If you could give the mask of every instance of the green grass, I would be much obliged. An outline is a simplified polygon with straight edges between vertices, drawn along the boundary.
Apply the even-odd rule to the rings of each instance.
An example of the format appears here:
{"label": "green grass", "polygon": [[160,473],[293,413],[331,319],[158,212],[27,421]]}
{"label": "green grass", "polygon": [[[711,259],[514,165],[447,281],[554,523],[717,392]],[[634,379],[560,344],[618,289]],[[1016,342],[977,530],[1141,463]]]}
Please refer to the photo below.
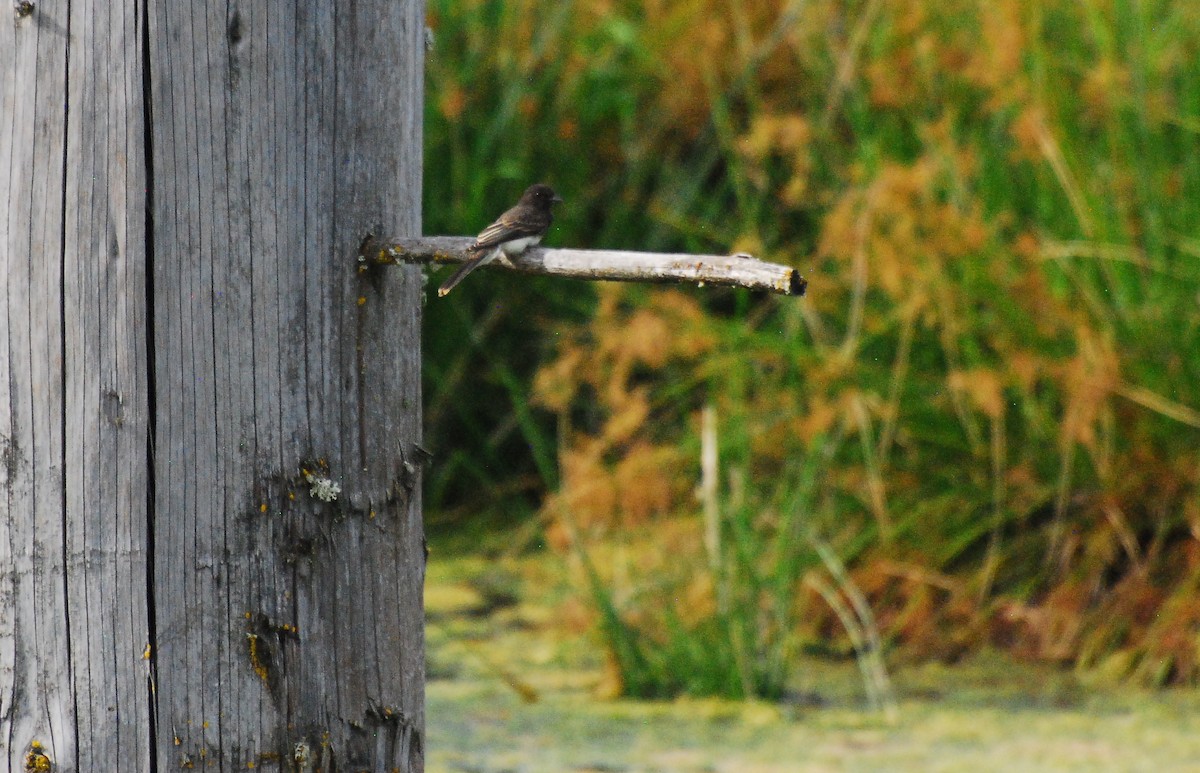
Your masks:
{"label": "green grass", "polygon": [[[1200,138],[1200,5],[1177,2],[1011,0],[995,3],[869,0],[851,4],[432,1],[428,8],[438,41],[429,61],[425,195],[426,233],[474,233],[536,179],[552,183],[567,200],[548,244],[702,251],[750,250],[764,258],[799,265],[811,283],[803,302],[717,289],[604,288],[483,271],[447,300],[429,300],[426,318],[427,437],[436,457],[426,483],[433,530],[456,531],[474,517],[506,529],[535,517],[576,535],[551,543],[593,563],[580,577],[597,625],[632,694],[780,695],[798,643],[819,639],[850,652],[853,621],[822,604],[812,578],[831,577],[814,544],[850,568],[839,599],[861,586],[887,651],[942,658],[993,645],[1149,683],[1196,681],[1194,527],[1200,512]],[[698,411],[712,404],[721,427],[720,560],[705,558],[701,508],[692,496],[700,451]],[[658,485],[674,493],[630,527],[630,507],[602,507],[585,492],[598,482],[622,496]],[[697,621],[676,600],[706,574],[736,602]],[[674,465],[623,478],[623,464],[648,447],[672,451]],[[648,316],[670,331],[661,353],[633,345]],[[563,463],[593,453],[591,480],[568,479]],[[645,406],[640,426],[619,436],[610,429]],[[678,558],[669,578],[651,554],[657,549]],[[679,519],[691,519],[694,538],[668,537]],[[635,541],[639,552],[622,564],[611,555]],[[540,542],[527,529],[518,548]]]}

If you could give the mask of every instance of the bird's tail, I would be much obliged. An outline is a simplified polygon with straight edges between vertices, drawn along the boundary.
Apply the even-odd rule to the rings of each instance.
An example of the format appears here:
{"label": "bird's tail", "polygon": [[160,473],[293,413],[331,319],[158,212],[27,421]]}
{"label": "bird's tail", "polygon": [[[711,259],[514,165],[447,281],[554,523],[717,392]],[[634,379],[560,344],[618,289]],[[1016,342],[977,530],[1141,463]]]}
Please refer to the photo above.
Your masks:
{"label": "bird's tail", "polygon": [[466,261],[438,288],[438,297],[444,297],[465,278],[468,274],[494,256],[499,248],[495,250],[484,250]]}

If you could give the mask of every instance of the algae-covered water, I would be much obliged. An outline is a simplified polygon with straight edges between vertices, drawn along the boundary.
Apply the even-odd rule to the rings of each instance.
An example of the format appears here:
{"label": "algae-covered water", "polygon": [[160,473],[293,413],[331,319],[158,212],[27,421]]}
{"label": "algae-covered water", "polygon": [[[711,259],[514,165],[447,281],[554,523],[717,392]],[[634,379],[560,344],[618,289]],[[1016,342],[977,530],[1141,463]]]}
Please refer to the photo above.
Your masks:
{"label": "algae-covered water", "polygon": [[1200,693],[1194,690],[1150,691],[1117,686],[1096,686],[1053,667],[1016,662],[998,653],[983,653],[956,665],[894,665],[891,674],[900,704],[893,723],[868,709],[852,663],[799,662],[793,701],[783,704],[685,699],[660,703],[603,698],[614,686],[601,649],[587,634],[581,603],[572,601],[570,589],[556,579],[552,558],[503,561],[431,559],[427,594],[429,673],[427,692],[428,771],[487,773],[561,771],[616,773],[850,771],[1154,771],[1200,771]]}

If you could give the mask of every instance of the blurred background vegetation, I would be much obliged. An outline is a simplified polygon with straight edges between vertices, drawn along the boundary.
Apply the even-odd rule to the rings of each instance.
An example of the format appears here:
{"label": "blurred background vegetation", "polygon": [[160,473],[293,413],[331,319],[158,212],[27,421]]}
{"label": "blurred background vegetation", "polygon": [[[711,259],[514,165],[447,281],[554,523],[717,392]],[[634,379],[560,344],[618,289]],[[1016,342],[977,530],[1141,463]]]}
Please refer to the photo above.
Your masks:
{"label": "blurred background vegetation", "polygon": [[1144,684],[1195,683],[1200,676],[1200,4],[1170,0],[641,0],[428,0],[436,44],[428,59],[424,232],[473,235],[536,180],[551,183],[566,200],[546,243],[557,246],[751,254],[799,267],[811,284],[807,299],[779,299],[730,289],[580,283],[484,272],[426,308],[427,514],[432,538],[445,549],[555,550],[591,605],[587,618],[609,648],[614,692],[653,697],[683,693],[780,697],[795,652],[859,653],[867,680],[885,678],[871,659],[952,661],[983,646]]}

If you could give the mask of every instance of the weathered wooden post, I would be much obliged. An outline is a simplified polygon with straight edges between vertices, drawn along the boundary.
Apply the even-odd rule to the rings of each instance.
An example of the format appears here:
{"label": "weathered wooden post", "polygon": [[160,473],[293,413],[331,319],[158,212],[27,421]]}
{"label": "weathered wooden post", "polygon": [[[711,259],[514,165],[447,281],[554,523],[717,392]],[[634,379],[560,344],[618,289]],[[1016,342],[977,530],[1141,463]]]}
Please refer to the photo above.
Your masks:
{"label": "weathered wooden post", "polygon": [[422,530],[419,495],[420,269],[357,268],[353,256],[368,229],[420,233],[423,12],[421,1],[200,3],[42,0],[16,5],[0,23],[0,495],[0,745],[7,770],[102,771],[205,770],[420,770],[423,766]]}

